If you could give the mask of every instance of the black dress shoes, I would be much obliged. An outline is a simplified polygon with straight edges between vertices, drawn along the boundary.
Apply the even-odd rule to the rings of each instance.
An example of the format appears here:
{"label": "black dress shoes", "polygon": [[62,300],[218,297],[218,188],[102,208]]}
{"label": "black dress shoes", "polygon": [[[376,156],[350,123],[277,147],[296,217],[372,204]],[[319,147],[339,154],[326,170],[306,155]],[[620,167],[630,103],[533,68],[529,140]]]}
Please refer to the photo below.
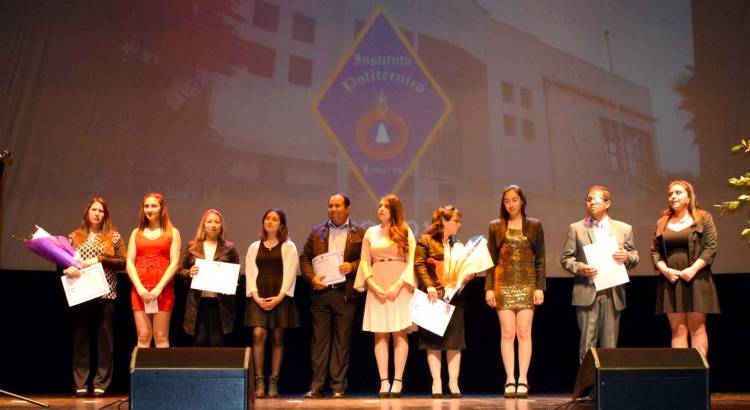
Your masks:
{"label": "black dress shoes", "polygon": [[312,399],[323,398],[324,396],[321,392],[314,390],[310,390],[304,394],[304,398],[308,398]]}

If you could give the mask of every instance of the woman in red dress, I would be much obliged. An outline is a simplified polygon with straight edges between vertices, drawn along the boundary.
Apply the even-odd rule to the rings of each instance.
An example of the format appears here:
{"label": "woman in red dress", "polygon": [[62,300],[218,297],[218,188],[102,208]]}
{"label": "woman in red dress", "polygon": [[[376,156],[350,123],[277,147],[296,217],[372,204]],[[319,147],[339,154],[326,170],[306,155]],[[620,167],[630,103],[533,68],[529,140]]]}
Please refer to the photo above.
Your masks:
{"label": "woman in red dress", "polygon": [[157,193],[149,193],[144,197],[139,220],[139,227],[133,230],[130,237],[127,255],[127,272],[132,282],[131,301],[137,333],[137,347],[150,347],[152,338],[157,347],[169,347],[169,324],[174,302],[174,286],[172,279],[179,264],[181,243],[179,231],[171,224],[164,197]]}

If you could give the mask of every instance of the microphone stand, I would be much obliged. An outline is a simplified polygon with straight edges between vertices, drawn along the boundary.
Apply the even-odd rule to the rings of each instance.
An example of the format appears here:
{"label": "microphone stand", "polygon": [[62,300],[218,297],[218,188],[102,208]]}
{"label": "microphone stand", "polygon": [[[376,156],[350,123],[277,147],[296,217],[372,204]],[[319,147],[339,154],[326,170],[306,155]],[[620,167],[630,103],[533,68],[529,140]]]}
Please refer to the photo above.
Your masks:
{"label": "microphone stand", "polygon": [[[3,184],[6,161],[10,162],[11,153],[7,148],[0,153],[0,232],[2,232],[2,224],[3,204],[2,200],[3,196]],[[20,400],[46,408],[51,407],[48,405],[31,399],[5,390],[0,389],[0,394],[10,396]],[[0,250],[2,245],[2,235],[0,235]],[[0,253],[0,268],[2,266],[1,251]]]}

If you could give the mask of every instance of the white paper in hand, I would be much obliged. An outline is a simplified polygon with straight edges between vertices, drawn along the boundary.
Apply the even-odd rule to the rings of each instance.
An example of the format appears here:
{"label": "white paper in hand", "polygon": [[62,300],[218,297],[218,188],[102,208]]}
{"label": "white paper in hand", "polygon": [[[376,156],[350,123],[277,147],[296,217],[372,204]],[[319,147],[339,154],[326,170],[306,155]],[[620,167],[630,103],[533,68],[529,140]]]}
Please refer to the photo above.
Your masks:
{"label": "white paper in hand", "polygon": [[411,303],[411,310],[412,322],[425,329],[442,337],[456,307],[438,299],[434,303],[430,303],[427,293],[415,288]]}
{"label": "white paper in hand", "polygon": [[216,261],[208,261],[204,259],[196,259],[195,264],[200,269],[191,282],[191,289],[234,295],[236,291],[240,269],[240,265],[236,264]]}
{"label": "white paper in hand", "polygon": [[597,269],[597,274],[594,278],[594,284],[597,291],[614,287],[629,282],[629,279],[625,265],[618,263],[614,260],[613,255],[619,249],[616,241],[612,236],[598,241],[583,247],[584,253],[586,257],[587,263]]}
{"label": "white paper in hand", "polygon": [[97,263],[81,270],[81,276],[77,278],[72,278],[65,275],[61,277],[63,287],[68,303],[71,307],[102,296],[110,292],[110,288],[108,283],[101,263]]}

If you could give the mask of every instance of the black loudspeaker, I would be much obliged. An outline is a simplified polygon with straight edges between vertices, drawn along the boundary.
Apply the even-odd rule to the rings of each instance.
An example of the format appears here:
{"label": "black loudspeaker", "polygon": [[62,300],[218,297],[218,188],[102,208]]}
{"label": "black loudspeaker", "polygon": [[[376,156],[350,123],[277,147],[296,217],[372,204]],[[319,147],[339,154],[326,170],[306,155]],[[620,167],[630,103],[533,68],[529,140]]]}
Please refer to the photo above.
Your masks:
{"label": "black loudspeaker", "polygon": [[182,410],[187,409],[227,409],[246,410],[251,408],[254,398],[254,381],[250,348],[140,348],[136,347],[132,353],[130,369],[130,409]]}
{"label": "black loudspeaker", "polygon": [[678,409],[682,410],[695,409],[710,409],[710,400],[708,366],[706,361],[698,349],[646,348],[592,348],[585,357],[578,374],[572,398],[576,400],[592,395],[597,409]]}

